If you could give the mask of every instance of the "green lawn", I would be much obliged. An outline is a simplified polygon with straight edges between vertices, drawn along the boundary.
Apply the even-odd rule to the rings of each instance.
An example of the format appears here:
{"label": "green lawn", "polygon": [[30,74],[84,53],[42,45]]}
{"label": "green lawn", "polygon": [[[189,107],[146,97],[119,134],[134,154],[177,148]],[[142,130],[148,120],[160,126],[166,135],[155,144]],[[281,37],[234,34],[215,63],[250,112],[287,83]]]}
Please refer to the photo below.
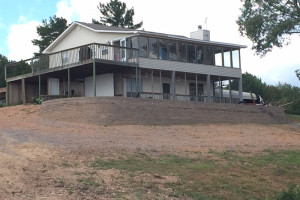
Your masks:
{"label": "green lawn", "polygon": [[[128,192],[134,190],[136,199],[149,199],[149,193],[153,199],[161,199],[162,194],[168,198],[176,198],[181,199],[185,198],[192,199],[274,199],[282,190],[287,188],[290,184],[296,184],[300,185],[300,151],[294,151],[290,150],[282,151],[269,151],[267,150],[259,154],[253,155],[245,153],[231,151],[219,152],[210,151],[206,156],[197,155],[190,158],[173,155],[164,155],[156,156],[145,153],[138,152],[120,159],[104,160],[99,157],[88,165],[95,170],[117,169],[128,176],[120,177],[122,186],[128,189]],[[176,181],[170,182],[163,182],[157,183],[154,178],[141,183],[138,178],[146,174],[149,174],[158,179],[168,176],[172,177],[176,177]],[[119,194],[121,198],[123,194]]]}

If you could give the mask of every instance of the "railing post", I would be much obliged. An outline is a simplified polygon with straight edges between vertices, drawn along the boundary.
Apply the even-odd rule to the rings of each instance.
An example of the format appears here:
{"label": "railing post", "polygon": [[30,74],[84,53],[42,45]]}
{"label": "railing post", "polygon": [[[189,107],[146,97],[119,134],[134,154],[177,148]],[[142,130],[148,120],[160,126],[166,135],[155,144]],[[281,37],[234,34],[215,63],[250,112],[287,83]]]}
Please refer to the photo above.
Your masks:
{"label": "railing post", "polygon": [[210,80],[210,74],[207,74],[206,82],[207,86],[207,102],[211,102],[211,95]]}
{"label": "railing post", "polygon": [[68,75],[68,83],[67,88],[68,86],[67,90],[68,88],[68,99],[70,96],[70,68],[67,69]]}
{"label": "railing post", "polygon": [[136,79],[135,77],[136,83],[136,90],[135,88],[136,92],[136,97],[138,97],[139,96],[138,91],[138,87],[139,89],[138,84],[138,68],[136,65]]}
{"label": "railing post", "polygon": [[41,75],[39,73],[39,100],[41,100]]}
{"label": "railing post", "polygon": [[231,78],[229,78],[229,102],[231,105],[232,101],[232,97],[231,84]]}
{"label": "railing post", "polygon": [[161,99],[163,100],[162,87],[162,82],[161,69],[160,72],[160,91]]}
{"label": "railing post", "polygon": [[6,82],[6,104],[8,107],[9,103],[9,95],[8,97],[9,93],[9,89],[8,82]]}
{"label": "railing post", "polygon": [[31,59],[31,64],[30,62],[32,73],[33,76],[33,59]]}
{"label": "railing post", "polygon": [[198,82],[197,73],[196,75],[195,80],[195,84],[196,88],[195,86],[196,90],[196,101],[198,102],[199,101],[198,96],[199,98],[198,89]]}
{"label": "railing post", "polygon": [[[93,83],[94,97],[96,97],[96,68],[95,57],[93,54]],[[93,43],[93,51],[94,49],[95,51],[95,46]],[[94,51],[93,52],[94,55]]]}

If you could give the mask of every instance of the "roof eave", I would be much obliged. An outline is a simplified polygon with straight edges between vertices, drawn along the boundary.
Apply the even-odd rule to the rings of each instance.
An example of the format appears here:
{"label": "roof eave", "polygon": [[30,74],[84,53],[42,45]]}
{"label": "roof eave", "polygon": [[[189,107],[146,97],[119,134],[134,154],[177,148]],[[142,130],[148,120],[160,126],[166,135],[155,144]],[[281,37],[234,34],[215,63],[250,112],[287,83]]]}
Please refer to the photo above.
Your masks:
{"label": "roof eave", "polygon": [[94,32],[101,33],[113,33],[130,34],[135,34],[139,31],[118,31],[102,30],[96,30],[75,21],[56,39],[41,53],[46,54],[51,53],[48,51],[52,48],[68,34],[76,25],[79,25]]}
{"label": "roof eave", "polygon": [[239,48],[247,48],[247,46],[245,45],[234,44],[228,43],[219,42],[203,40],[196,39],[185,37],[185,38],[178,36],[166,34],[156,33],[151,33],[147,32],[147,33],[141,31],[137,32],[141,35],[147,35],[162,36],[168,38],[172,38],[184,41],[189,41],[196,42],[204,44],[208,44],[215,45],[225,46]]}

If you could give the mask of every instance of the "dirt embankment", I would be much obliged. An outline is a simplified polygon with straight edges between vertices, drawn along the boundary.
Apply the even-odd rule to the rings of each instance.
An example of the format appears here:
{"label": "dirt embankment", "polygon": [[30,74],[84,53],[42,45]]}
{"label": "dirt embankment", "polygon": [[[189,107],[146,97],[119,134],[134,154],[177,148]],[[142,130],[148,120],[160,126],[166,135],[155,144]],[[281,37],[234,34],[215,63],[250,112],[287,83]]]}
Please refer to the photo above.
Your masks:
{"label": "dirt embankment", "polygon": [[289,123],[290,121],[284,114],[283,109],[274,107],[235,105],[227,104],[186,102],[143,99],[129,98],[112,98],[97,97],[93,98],[81,98],[61,99],[44,102],[41,107],[41,116],[58,120],[76,122],[84,122],[101,125],[107,124],[108,125],[168,125],[210,123],[247,123],[270,124],[276,124]]}
{"label": "dirt embankment", "polygon": [[[176,102],[169,102],[129,99],[90,98],[82,99],[75,99],[44,102],[42,106],[24,105],[0,108],[0,199],[118,199],[116,192],[124,195],[121,199],[137,199],[136,194],[124,186],[133,183],[119,181],[125,172],[115,169],[95,171],[88,166],[95,158],[116,158],[139,151],[159,155],[173,154],[188,157],[198,155],[206,156],[211,151],[223,151],[230,150],[252,154],[260,153],[265,150],[300,149],[300,133],[298,124],[276,124],[285,122],[280,120],[283,115],[278,112],[273,113],[269,109],[262,107],[233,106],[217,105],[210,109],[208,104],[198,104],[187,102],[184,107]],[[101,186],[87,190],[85,184],[93,184],[93,182],[80,182],[94,180],[89,177],[95,177]],[[147,178],[145,174],[136,174],[136,183],[140,186],[141,180],[150,182],[153,177]],[[250,119],[255,120],[259,123],[263,119],[265,124],[245,123]],[[181,199],[170,197],[165,198],[164,193],[158,192],[159,197],[169,199]],[[147,199],[153,199],[151,188],[146,190],[151,191]],[[163,187],[160,191],[168,191],[166,186],[159,184]],[[240,117],[246,113],[249,118]],[[164,124],[155,126],[146,124]],[[205,123],[210,120],[215,123]],[[127,178],[131,181],[130,173]],[[232,122],[232,124],[219,122]],[[162,180],[169,180],[168,177]],[[130,123],[135,125],[125,125]]]}

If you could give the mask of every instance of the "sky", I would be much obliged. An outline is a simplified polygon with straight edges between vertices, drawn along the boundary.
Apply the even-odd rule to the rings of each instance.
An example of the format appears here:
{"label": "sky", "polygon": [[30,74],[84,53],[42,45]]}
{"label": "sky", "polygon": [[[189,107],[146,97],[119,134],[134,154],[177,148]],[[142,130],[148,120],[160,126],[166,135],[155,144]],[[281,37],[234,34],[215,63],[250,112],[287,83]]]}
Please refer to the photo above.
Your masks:
{"label": "sky", "polygon": [[[197,30],[198,25],[202,25],[204,29],[210,30],[211,37],[211,41],[239,44],[246,45],[249,47],[241,50],[242,72],[248,72],[257,76],[268,84],[275,85],[279,83],[287,83],[300,88],[300,82],[297,78],[294,71],[300,68],[300,35],[293,35],[290,39],[290,45],[275,49],[262,58],[258,56],[251,50],[252,44],[248,38],[240,36],[236,22],[239,15],[242,4],[239,0],[184,0],[123,0],[126,4],[128,8],[134,7],[135,12],[134,21],[137,23],[143,20],[143,28],[148,31],[181,35],[189,37],[190,32]],[[100,0],[12,0],[0,0],[0,54],[4,55],[11,60],[27,59],[33,57],[33,53],[38,51],[38,47],[32,45],[32,40],[38,38],[36,31],[36,27],[41,24],[41,21],[55,15],[66,18],[70,24],[74,21],[90,22],[94,19],[99,19],[100,13],[97,7]],[[102,4],[108,2],[108,0],[101,0]]]}

